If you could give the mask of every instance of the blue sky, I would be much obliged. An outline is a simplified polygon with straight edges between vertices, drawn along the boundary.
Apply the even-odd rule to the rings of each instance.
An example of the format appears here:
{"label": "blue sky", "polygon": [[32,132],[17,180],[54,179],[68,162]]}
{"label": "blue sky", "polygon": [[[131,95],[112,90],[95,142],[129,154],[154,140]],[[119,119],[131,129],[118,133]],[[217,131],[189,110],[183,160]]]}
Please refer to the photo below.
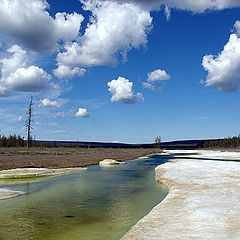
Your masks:
{"label": "blue sky", "polygon": [[203,1],[197,5],[196,1],[158,0],[146,1],[140,0],[116,1],[83,1],[73,0],[69,1],[13,0],[0,0],[0,26],[0,133],[6,135],[17,133],[26,137],[25,126],[26,114],[30,96],[34,97],[33,134],[37,139],[60,140],[76,140],[139,143],[153,142],[156,136],[161,136],[163,141],[182,139],[201,139],[233,136],[240,133],[239,122],[240,114],[239,93],[240,71],[240,4],[233,0]]}

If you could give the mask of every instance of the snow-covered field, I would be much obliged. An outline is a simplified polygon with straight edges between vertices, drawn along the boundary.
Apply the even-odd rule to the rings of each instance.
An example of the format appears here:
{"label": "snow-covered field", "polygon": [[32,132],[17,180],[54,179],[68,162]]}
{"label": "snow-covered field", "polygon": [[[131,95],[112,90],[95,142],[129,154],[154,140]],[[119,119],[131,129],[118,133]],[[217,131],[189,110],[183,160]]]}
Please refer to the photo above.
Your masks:
{"label": "snow-covered field", "polygon": [[[169,154],[174,154],[177,159],[180,155],[182,160],[167,163],[156,168],[156,180],[164,183],[169,186],[169,193],[165,200],[154,208],[151,212],[137,223],[121,240],[190,240],[201,239],[208,240],[240,240],[240,163],[232,161],[220,161],[189,159],[191,155],[195,157],[199,155],[202,158],[217,158],[234,160],[240,158],[240,153],[204,151],[200,151],[196,156],[196,151],[168,151]],[[186,156],[187,160],[182,159],[182,153],[190,154]]]}

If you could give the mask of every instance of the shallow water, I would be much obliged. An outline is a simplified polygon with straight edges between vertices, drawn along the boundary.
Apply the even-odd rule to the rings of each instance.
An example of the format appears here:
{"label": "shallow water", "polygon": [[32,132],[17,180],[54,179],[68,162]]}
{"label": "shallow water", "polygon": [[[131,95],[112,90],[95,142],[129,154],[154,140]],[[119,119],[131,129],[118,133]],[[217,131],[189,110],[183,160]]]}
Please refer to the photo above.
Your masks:
{"label": "shallow water", "polygon": [[110,240],[118,240],[140,219],[145,215],[167,195],[168,191],[166,187],[162,185],[157,186],[154,177],[156,166],[167,161],[156,157],[145,160],[134,160],[122,165],[104,168],[97,166],[90,166],[87,171],[56,177],[34,182],[13,183],[4,185],[0,182],[0,187],[7,187],[10,189],[23,191],[28,194],[8,200],[0,201],[0,240]]}

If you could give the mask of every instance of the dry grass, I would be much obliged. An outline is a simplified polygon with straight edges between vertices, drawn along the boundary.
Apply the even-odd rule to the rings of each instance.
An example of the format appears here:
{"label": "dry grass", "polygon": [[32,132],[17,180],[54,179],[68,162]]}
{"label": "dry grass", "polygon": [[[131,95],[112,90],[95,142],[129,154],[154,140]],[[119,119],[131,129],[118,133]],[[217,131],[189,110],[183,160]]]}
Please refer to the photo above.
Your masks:
{"label": "dry grass", "polygon": [[0,148],[0,170],[17,168],[36,167],[58,168],[73,167],[81,167],[89,165],[98,164],[102,160],[109,158],[121,161],[126,160],[130,160],[149,154],[156,153],[160,151],[159,149],[149,149],[133,148],[134,149],[119,148],[66,148],[61,147],[57,148]]}

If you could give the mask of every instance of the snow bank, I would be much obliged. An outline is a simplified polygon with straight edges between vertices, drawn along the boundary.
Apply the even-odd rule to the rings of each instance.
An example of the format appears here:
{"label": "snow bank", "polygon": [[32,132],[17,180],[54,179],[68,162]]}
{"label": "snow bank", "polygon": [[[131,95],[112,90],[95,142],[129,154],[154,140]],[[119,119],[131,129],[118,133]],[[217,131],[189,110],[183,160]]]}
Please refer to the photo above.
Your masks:
{"label": "snow bank", "polygon": [[240,160],[240,152],[228,152],[204,150],[166,150],[165,152],[175,157],[180,157],[178,156],[184,157],[182,156],[187,154],[188,159],[189,158],[192,158],[197,159],[201,158],[208,159],[214,159],[233,160]]}
{"label": "snow bank", "polygon": [[[240,168],[240,163],[236,162],[188,160],[183,160],[172,163],[167,163],[156,168],[156,180],[160,181],[168,185],[170,189],[169,195],[146,216],[137,223],[121,240],[174,240],[178,239],[183,240],[203,240],[214,240],[218,239],[225,240],[236,240],[240,239]],[[229,154],[223,153],[224,157]],[[235,156],[234,152],[231,156]],[[210,155],[210,152],[205,155]]]}

